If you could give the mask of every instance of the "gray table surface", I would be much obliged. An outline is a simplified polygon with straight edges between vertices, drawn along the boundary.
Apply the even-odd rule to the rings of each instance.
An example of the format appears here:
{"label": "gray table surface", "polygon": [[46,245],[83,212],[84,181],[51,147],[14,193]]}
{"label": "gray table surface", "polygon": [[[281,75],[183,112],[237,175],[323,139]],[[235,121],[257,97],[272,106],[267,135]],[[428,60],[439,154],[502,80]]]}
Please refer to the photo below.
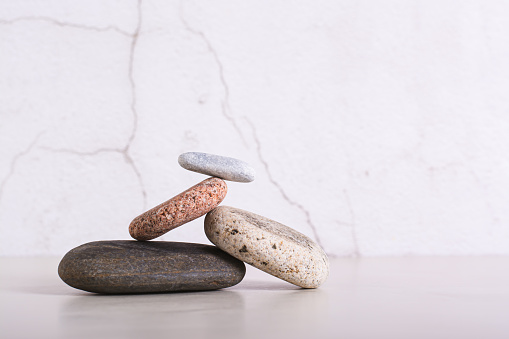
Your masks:
{"label": "gray table surface", "polygon": [[0,258],[0,338],[434,338],[509,338],[509,257],[395,257],[391,258],[343,258],[331,259],[331,273],[327,282],[316,290],[304,290],[249,267],[244,280],[237,286],[219,291],[141,295],[106,296],[92,294],[74,289],[64,284],[57,275],[58,258]]}

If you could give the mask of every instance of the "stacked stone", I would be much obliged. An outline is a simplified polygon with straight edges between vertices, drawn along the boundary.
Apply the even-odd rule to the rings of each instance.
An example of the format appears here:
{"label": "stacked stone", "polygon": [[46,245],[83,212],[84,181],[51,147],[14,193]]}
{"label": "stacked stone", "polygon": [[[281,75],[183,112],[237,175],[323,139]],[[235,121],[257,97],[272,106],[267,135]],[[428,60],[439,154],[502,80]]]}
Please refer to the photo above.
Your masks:
{"label": "stacked stone", "polygon": [[[136,217],[129,226],[129,233],[137,241],[100,241],[84,244],[69,251],[61,261],[58,270],[60,278],[70,286],[90,292],[114,294],[209,290],[231,287],[239,283],[245,275],[245,262],[265,272],[303,288],[316,288],[328,278],[329,263],[325,252],[308,237],[287,226],[262,216],[236,208],[219,205],[226,196],[227,186],[225,181],[250,182],[254,180],[255,172],[247,163],[236,159],[204,153],[191,152],[180,155],[178,162],[184,169],[212,176],[165,202]],[[162,241],[150,241],[205,214],[205,235],[215,246],[189,243]]]}

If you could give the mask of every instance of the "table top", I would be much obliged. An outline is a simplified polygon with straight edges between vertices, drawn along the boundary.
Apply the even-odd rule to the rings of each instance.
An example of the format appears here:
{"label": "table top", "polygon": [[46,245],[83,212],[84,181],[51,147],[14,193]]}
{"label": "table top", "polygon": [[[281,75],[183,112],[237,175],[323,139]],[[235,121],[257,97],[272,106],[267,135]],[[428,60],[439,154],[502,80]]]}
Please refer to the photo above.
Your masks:
{"label": "table top", "polygon": [[138,295],[97,295],[73,289],[61,281],[57,274],[58,258],[0,258],[0,338],[237,338],[492,338],[509,338],[509,257],[404,257],[382,258],[331,258],[331,274],[326,283],[316,290],[301,289],[250,267],[241,283],[231,288],[216,291]]}

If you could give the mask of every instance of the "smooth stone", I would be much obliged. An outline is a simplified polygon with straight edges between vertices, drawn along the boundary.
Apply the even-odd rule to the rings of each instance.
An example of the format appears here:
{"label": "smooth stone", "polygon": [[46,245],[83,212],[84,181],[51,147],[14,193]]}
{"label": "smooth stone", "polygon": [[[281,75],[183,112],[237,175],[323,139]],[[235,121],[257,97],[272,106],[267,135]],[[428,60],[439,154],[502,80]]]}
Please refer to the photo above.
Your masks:
{"label": "smooth stone", "polygon": [[252,182],[255,178],[255,170],[250,165],[243,161],[233,158],[210,154],[197,152],[188,152],[180,155],[178,159],[180,166],[188,170],[204,174],[221,178],[225,180],[240,182]]}
{"label": "smooth stone", "polygon": [[243,210],[227,206],[219,206],[207,214],[205,221],[205,234],[211,242],[229,254],[265,272],[291,283],[304,288],[315,288],[319,286],[327,279],[329,272],[329,260],[322,248],[306,236],[287,226],[262,216]]}
{"label": "smooth stone", "polygon": [[75,288],[90,292],[113,294],[166,292],[211,290],[229,287],[235,285],[241,281],[245,274],[245,267],[243,263],[214,246],[208,245],[188,243],[154,241],[150,242],[124,241],[100,241],[87,243],[73,249],[66,254],[61,261],[58,268],[58,274],[65,283]]}
{"label": "smooth stone", "polygon": [[129,227],[129,233],[134,239],[141,240],[148,240],[156,238],[177,227],[204,215],[211,210],[220,204],[226,195],[227,191],[227,185],[222,179],[216,178],[208,178],[169,200],[155,207],[133,219]]}

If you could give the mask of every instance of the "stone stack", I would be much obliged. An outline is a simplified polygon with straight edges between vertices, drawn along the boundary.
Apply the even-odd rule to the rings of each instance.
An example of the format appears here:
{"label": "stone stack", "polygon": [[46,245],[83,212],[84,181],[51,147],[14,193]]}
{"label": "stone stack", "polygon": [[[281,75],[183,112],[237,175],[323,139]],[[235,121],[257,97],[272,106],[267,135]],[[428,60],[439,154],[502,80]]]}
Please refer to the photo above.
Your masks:
{"label": "stone stack", "polygon": [[[129,233],[136,241],[100,241],[84,244],[69,251],[60,262],[58,273],[62,280],[70,286],[90,292],[115,294],[210,290],[234,286],[242,280],[245,274],[244,262],[272,275],[303,288],[316,288],[326,280],[329,272],[328,258],[322,249],[308,237],[287,226],[262,216],[236,208],[219,205],[226,196],[227,186],[225,181],[250,182],[254,180],[255,172],[247,163],[236,159],[204,153],[191,152],[180,155],[178,162],[183,168],[210,176],[210,177],[163,203],[134,218],[129,227]],[[189,243],[160,241],[150,241],[205,214],[205,235],[215,246]]]}

